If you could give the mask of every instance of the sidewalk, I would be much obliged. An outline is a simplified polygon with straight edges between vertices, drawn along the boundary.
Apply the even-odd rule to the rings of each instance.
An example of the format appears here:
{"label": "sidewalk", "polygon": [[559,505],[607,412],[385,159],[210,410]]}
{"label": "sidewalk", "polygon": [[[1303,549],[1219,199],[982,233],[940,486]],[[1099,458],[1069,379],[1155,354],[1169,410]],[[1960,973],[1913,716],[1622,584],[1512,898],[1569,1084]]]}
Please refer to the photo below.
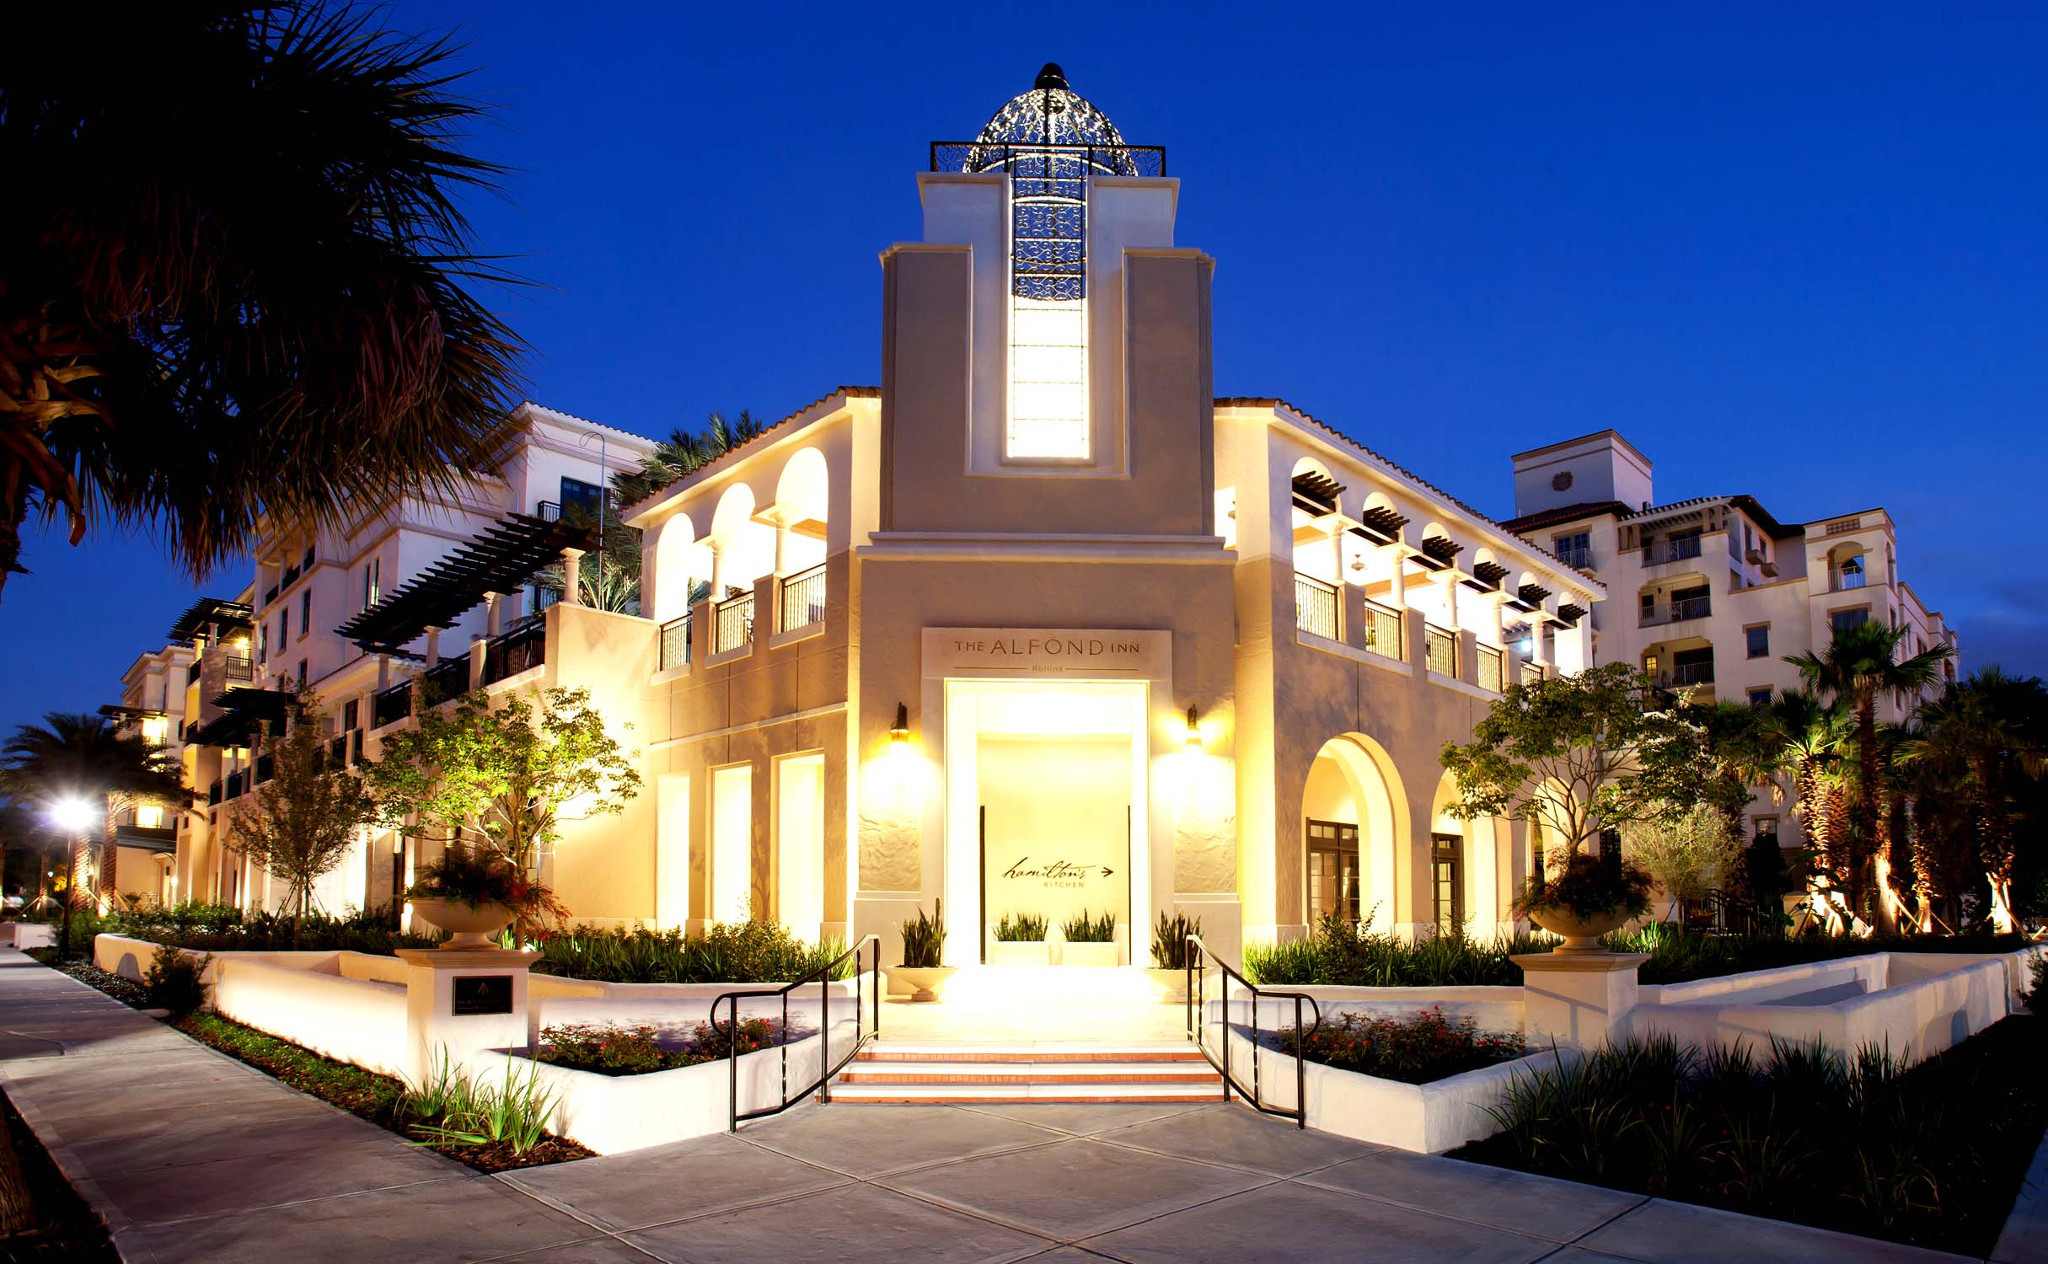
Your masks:
{"label": "sidewalk", "polygon": [[549,1262],[800,1260],[855,1264],[865,1261],[1154,1260],[1289,1261],[1376,1259],[1529,1261],[1954,1260],[1951,1256],[1449,1160],[1382,1150],[1263,1117],[1240,1105],[831,1106],[803,1108],[727,1135],[488,1178],[288,1088],[13,950],[0,950],[0,1084],[74,1186],[108,1220],[123,1258],[136,1262],[408,1259]]}

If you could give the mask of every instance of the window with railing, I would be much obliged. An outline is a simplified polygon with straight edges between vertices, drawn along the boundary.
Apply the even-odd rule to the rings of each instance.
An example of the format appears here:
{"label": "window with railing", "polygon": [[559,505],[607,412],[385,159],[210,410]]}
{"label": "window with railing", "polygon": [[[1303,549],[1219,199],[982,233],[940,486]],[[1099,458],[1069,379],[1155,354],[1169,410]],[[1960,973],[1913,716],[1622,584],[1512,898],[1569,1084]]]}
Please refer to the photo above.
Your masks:
{"label": "window with railing", "polygon": [[1426,667],[1430,672],[1449,677],[1456,677],[1458,673],[1457,634],[1431,624],[1425,624]]}
{"label": "window with railing", "polygon": [[1545,666],[1532,661],[1524,660],[1519,665],[1520,676],[1521,682],[1525,685],[1532,685],[1545,679],[1547,675]]}
{"label": "window with railing", "polygon": [[1700,558],[1702,550],[1702,537],[1697,533],[1673,536],[1662,540],[1645,543],[1642,548],[1642,561],[1645,565]]}
{"label": "window with railing", "polygon": [[782,578],[779,582],[780,604],[778,630],[785,632],[807,627],[823,622],[825,615],[825,567],[822,563],[804,571]]}
{"label": "window with railing", "polygon": [[1333,640],[1339,637],[1337,593],[1335,586],[1309,576],[1296,574],[1295,589],[1297,612],[1297,628],[1301,631]]}
{"label": "window with railing", "polygon": [[1480,645],[1475,647],[1477,682],[1480,688],[1489,692],[1502,693],[1504,688],[1504,668],[1502,651],[1489,646]]}
{"label": "window with railing", "polygon": [[1368,600],[1364,603],[1365,648],[1374,653],[1398,660],[1404,659],[1403,638],[1403,620],[1401,612]]}
{"label": "window with railing", "polygon": [[1646,594],[1641,609],[1639,626],[1657,626],[1692,619],[1708,618],[1711,614],[1711,596],[1703,591],[1683,594],[1674,594],[1668,605],[1659,608]]}
{"label": "window with railing", "polygon": [[1553,537],[1553,551],[1564,564],[1579,569],[1590,569],[1592,565],[1590,542],[1590,533],[1584,531]]}
{"label": "window with railing", "polygon": [[662,624],[660,631],[659,664],[662,671],[686,665],[689,661],[691,618],[686,614]]}
{"label": "window with railing", "polygon": [[233,681],[249,681],[253,679],[253,666],[250,658],[244,655],[226,655],[223,659],[223,674],[225,679]]}
{"label": "window with railing", "polygon": [[1715,681],[1714,663],[1710,659],[1701,661],[1675,661],[1659,680],[1660,685],[1674,688],[1710,685]]}
{"label": "window with railing", "polygon": [[753,633],[754,599],[752,593],[743,593],[718,604],[715,608],[714,639],[713,653],[722,653],[741,647],[751,640]]}

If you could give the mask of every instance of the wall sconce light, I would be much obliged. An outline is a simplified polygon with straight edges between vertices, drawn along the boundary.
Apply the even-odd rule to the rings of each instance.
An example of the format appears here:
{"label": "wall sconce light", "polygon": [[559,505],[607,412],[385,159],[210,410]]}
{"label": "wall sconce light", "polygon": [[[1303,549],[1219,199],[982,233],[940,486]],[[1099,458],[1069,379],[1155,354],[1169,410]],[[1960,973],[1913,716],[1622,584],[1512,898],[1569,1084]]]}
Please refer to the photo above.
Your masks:
{"label": "wall sconce light", "polygon": [[1201,749],[1203,742],[1203,737],[1199,726],[1197,709],[1192,703],[1187,710],[1187,721],[1186,744],[1190,749]]}
{"label": "wall sconce light", "polygon": [[906,703],[899,702],[894,723],[889,731],[890,740],[895,746],[907,746],[910,738]]}

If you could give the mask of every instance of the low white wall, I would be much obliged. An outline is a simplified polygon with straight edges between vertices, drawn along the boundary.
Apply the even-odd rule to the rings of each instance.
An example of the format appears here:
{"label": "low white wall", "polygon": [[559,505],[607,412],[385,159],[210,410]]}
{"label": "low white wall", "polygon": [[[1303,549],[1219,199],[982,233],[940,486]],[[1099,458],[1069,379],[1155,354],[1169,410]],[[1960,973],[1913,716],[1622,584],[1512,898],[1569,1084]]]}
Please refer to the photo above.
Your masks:
{"label": "low white wall", "polygon": [[1890,954],[1876,953],[1663,985],[1640,985],[1637,1004],[1649,1006],[1703,1003],[1762,1003],[1852,982],[1860,983],[1866,991],[1876,991],[1886,985]]}
{"label": "low white wall", "polygon": [[[1628,1015],[1629,1029],[1636,1034],[1657,1032],[1703,1048],[1747,1042],[1763,1053],[1773,1037],[1790,1041],[1818,1041],[1849,1055],[1868,1043],[1914,1063],[1938,1054],[2005,1017],[2009,1010],[2009,963],[2000,956],[1962,957],[1944,954],[1871,954],[1823,965],[1835,967],[1857,966],[1855,970],[1798,967],[1662,987],[1655,1003],[1640,1004]],[[1820,1005],[1788,1003],[1801,993],[1852,979],[1863,981],[1875,976],[1878,989]],[[1696,999],[1705,984],[1734,984]],[[1783,977],[1793,971],[1814,971],[1801,980]]]}
{"label": "low white wall", "polygon": [[[1352,1012],[1379,1017],[1406,1018],[1436,1006],[1452,1019],[1470,1018],[1483,1031],[1521,1033],[1524,1029],[1524,1000],[1521,986],[1460,986],[1436,988],[1387,988],[1308,985],[1284,989],[1304,993],[1316,999],[1324,1016]],[[1260,1005],[1262,1023],[1270,1027],[1275,1017],[1283,1024],[1293,1023],[1293,1003],[1278,1001]]]}
{"label": "low white wall", "polygon": [[241,954],[215,962],[212,1004],[217,1013],[332,1058],[403,1079],[408,1077],[410,1058],[407,1037],[406,990],[401,986],[248,959]]}
{"label": "low white wall", "polygon": [[11,922],[0,922],[0,946],[9,946],[24,950],[31,948],[54,946],[57,940],[57,927],[46,923],[15,921]]}
{"label": "low white wall", "polygon": [[[614,1154],[721,1132],[728,1127],[731,1098],[731,1065],[723,1060],[642,1075],[609,1076],[550,1065],[504,1051],[479,1055],[474,1063],[481,1079],[501,1085],[508,1072],[520,1081],[537,1067],[540,1082],[556,1094],[551,1130],[603,1154]],[[782,1050],[770,1049],[742,1056],[738,1061],[738,1100],[742,1111],[779,1103],[785,1079]],[[787,1083],[793,1091],[818,1077],[824,1041],[815,1034],[787,1046]],[[843,1056],[856,1036],[851,1018],[833,1026],[833,1053]]]}

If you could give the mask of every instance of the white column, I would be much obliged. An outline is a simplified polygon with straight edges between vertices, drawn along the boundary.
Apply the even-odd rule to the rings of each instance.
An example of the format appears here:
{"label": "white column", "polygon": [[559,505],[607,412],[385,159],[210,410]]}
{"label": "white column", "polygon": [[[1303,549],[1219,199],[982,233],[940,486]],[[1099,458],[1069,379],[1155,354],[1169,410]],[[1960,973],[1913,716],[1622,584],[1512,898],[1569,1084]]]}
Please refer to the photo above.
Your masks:
{"label": "white column", "polygon": [[580,575],[579,560],[584,550],[566,547],[562,552],[564,579],[564,592],[560,603],[567,606],[576,606],[580,604]]}
{"label": "white column", "polygon": [[426,665],[429,669],[439,662],[439,637],[441,629],[437,627],[428,627],[427,632],[427,641],[425,655]]}
{"label": "white column", "polygon": [[717,540],[707,541],[707,548],[711,555],[712,562],[710,578],[710,600],[714,606],[724,598],[726,568],[722,548]]}
{"label": "white column", "polygon": [[785,516],[779,513],[775,517],[775,538],[773,572],[779,578],[787,573],[786,560],[787,544],[789,536],[789,527]]}
{"label": "white column", "polygon": [[501,623],[500,602],[501,594],[494,592],[485,592],[486,610],[486,637],[495,638],[500,635]]}
{"label": "white column", "polygon": [[1405,592],[1405,569],[1406,549],[1396,542],[1380,546],[1381,556],[1389,562],[1392,581],[1387,604],[1396,610],[1405,611],[1407,607]]}

